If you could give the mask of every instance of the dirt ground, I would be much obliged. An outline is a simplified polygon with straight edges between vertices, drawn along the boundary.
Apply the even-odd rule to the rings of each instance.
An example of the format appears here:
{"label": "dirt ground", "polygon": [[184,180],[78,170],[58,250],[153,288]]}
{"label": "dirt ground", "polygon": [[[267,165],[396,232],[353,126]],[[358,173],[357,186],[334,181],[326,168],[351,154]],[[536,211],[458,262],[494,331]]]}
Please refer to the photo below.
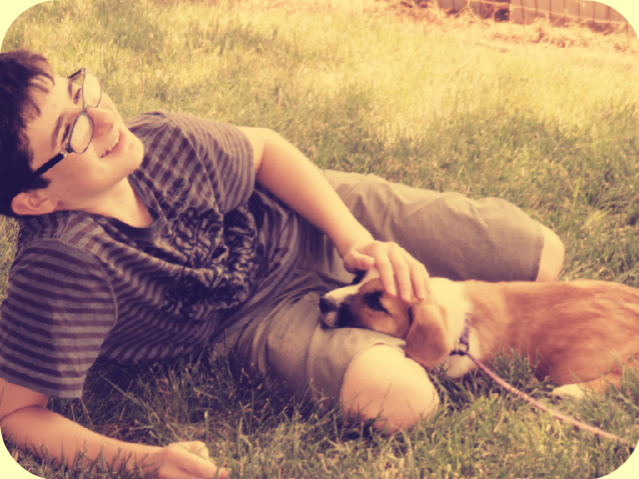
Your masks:
{"label": "dirt ground", "polygon": [[[454,30],[458,33],[464,32],[475,39],[493,43],[499,48],[508,48],[508,44],[541,44],[563,48],[575,47],[619,52],[639,56],[639,39],[631,27],[627,31],[617,32],[595,31],[586,26],[575,25],[569,26],[553,26],[546,20],[540,20],[530,25],[522,25],[511,22],[498,22],[488,19],[482,19],[468,12],[453,14],[434,8],[409,7],[413,2],[394,0],[235,0],[238,4],[251,8],[276,8],[294,11],[302,9],[313,11],[331,11],[354,14],[361,13],[390,16],[399,21],[421,22],[428,23],[429,27],[435,27]],[[183,0],[158,0],[162,1],[185,1]]]}
{"label": "dirt ground", "polygon": [[[639,39],[636,32],[629,26],[625,31],[600,31],[594,30],[585,25],[575,25],[563,26],[553,25],[547,20],[541,19],[531,24],[523,25],[508,21],[495,21],[491,19],[483,19],[467,11],[457,12],[448,12],[428,6],[427,1],[422,2],[423,7],[417,7],[411,0],[226,0],[229,4],[246,8],[265,9],[281,9],[291,12],[302,10],[318,12],[334,11],[339,13],[356,14],[384,15],[399,21],[424,23],[429,28],[439,28],[443,30],[454,30],[456,34],[467,36],[475,41],[486,43],[500,49],[507,49],[515,45],[536,44],[561,48],[583,48],[594,51],[616,52],[629,55],[630,61],[639,60]],[[221,0],[150,0],[158,3],[191,2],[204,2],[216,4]]]}

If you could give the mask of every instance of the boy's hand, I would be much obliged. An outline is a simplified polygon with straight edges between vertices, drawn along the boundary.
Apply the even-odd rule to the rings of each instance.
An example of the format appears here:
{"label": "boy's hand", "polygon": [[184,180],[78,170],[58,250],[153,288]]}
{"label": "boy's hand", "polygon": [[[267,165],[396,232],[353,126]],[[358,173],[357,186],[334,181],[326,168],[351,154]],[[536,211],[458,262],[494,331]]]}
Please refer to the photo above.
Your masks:
{"label": "boy's hand", "polygon": [[424,299],[428,292],[428,273],[424,265],[411,256],[408,252],[395,243],[389,242],[374,241],[353,246],[344,257],[345,266],[350,271],[367,270],[375,266],[378,270],[385,290],[388,294],[395,296],[399,293],[400,297],[407,302],[411,302],[415,299]]}
{"label": "boy's hand", "polygon": [[172,443],[164,447],[154,456],[149,459],[157,467],[156,477],[159,479],[212,479],[217,478],[224,479],[229,477],[229,470],[217,467],[209,458],[208,450],[205,444],[197,441],[189,442]]}

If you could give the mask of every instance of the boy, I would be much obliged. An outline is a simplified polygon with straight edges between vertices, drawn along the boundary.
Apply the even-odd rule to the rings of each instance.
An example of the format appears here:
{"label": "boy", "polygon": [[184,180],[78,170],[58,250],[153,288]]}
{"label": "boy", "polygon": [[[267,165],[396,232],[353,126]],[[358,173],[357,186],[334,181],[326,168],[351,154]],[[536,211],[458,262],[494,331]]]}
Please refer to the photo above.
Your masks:
{"label": "boy", "polygon": [[98,357],[116,360],[151,360],[191,353],[207,343],[224,342],[248,367],[255,368],[269,382],[276,381],[294,390],[310,385],[314,394],[341,405],[350,414],[391,430],[409,427],[431,412],[438,399],[424,370],[402,353],[402,342],[371,331],[321,329],[317,302],[319,295],[351,280],[353,271],[378,267],[386,290],[409,300],[427,295],[428,274],[458,279],[513,280],[555,280],[563,262],[563,245],[556,235],[509,203],[496,199],[475,201],[456,194],[441,194],[389,183],[376,177],[317,170],[301,152],[271,130],[239,127],[167,112],[144,113],[125,123],[96,77],[83,68],[68,78],[53,74],[45,58],[25,50],[0,54],[0,106],[3,116],[0,132],[0,213],[19,218],[20,232],[6,297],[0,310],[0,427],[20,448],[46,448],[51,455],[72,462],[80,453],[90,460],[102,454],[106,461],[126,460],[127,466],[154,469],[163,478],[208,478],[229,473],[206,460],[206,447],[200,443],[175,443],[162,448],[124,442],[100,436],[46,409],[48,397],[80,397],[87,371]]}

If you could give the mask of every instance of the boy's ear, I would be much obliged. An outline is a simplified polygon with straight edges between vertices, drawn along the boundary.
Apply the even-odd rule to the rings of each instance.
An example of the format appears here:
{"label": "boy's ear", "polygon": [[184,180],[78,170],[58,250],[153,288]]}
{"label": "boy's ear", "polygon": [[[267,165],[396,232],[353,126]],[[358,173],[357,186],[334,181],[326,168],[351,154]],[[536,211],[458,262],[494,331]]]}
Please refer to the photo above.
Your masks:
{"label": "boy's ear", "polygon": [[16,215],[25,216],[33,216],[51,213],[57,209],[58,201],[42,193],[42,190],[35,190],[27,192],[22,192],[14,197],[11,203],[12,210]]}

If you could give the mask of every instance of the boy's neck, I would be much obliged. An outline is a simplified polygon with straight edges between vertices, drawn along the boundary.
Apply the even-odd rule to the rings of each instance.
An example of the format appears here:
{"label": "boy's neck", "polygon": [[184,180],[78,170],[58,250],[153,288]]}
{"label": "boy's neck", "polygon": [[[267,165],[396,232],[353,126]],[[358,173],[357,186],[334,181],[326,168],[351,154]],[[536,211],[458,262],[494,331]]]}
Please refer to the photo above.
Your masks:
{"label": "boy's neck", "polygon": [[110,197],[100,203],[98,207],[94,208],[87,208],[86,211],[103,216],[114,218],[132,227],[141,228],[149,226],[154,221],[146,205],[142,199],[134,190],[126,178],[113,193]]}

